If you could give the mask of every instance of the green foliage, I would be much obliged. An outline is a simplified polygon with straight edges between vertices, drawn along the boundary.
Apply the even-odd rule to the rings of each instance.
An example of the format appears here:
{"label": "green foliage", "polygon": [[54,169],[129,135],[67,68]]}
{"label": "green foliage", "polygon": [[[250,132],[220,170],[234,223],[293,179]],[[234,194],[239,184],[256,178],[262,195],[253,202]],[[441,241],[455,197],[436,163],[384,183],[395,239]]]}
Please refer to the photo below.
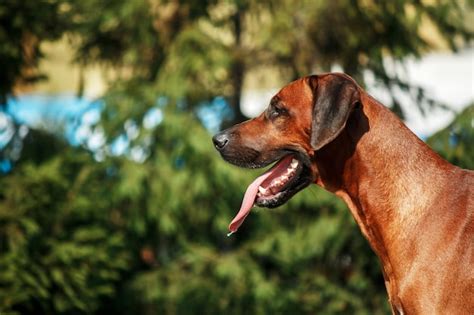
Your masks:
{"label": "green foliage", "polygon": [[428,144],[431,146],[445,158],[458,166],[469,169],[474,169],[474,104],[471,105],[458,114],[454,121],[446,128],[431,136],[428,140]]}
{"label": "green foliage", "polygon": [[154,81],[166,60],[170,54],[169,50],[176,38],[182,30],[199,17],[207,15],[207,6],[214,1],[148,1],[144,0],[128,1],[108,1],[86,0],[70,2],[74,9],[74,25],[75,45],[77,49],[77,60],[84,64],[99,62],[112,65],[116,68],[120,67],[123,71],[129,73],[124,77],[131,78],[138,78],[149,81]]}
{"label": "green foliage", "polygon": [[[114,284],[119,280],[122,273],[130,267],[130,254],[127,250],[123,234],[116,225],[112,224],[110,217],[113,213],[109,207],[110,201],[103,198],[111,188],[112,178],[108,179],[103,165],[93,163],[88,153],[67,148],[60,154],[54,153],[47,159],[40,158],[39,165],[32,156],[25,159],[17,167],[14,173],[0,179],[0,312],[27,314],[84,312],[90,313],[97,309],[102,298],[112,296],[114,292]],[[39,137],[45,141],[43,145],[58,141],[51,137]]]}

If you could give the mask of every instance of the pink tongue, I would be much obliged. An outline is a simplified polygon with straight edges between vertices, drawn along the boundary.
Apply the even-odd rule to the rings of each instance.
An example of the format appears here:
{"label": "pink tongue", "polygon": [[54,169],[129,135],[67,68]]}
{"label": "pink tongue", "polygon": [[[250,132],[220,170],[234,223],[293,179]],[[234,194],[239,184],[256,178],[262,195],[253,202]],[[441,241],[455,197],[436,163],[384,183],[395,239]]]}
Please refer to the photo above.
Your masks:
{"label": "pink tongue", "polygon": [[253,181],[248,187],[246,191],[239,211],[230,224],[228,228],[230,232],[228,236],[236,232],[250,212],[255,200],[258,191],[258,187],[268,178],[272,175],[277,175],[281,173],[287,168],[293,157],[290,155],[279,162],[273,167],[265,173]]}

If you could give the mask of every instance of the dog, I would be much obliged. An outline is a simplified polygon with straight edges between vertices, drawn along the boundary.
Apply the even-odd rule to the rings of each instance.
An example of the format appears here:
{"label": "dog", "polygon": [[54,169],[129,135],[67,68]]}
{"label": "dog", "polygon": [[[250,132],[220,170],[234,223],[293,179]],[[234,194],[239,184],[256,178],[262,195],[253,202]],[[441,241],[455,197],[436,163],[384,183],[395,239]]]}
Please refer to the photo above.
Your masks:
{"label": "dog", "polygon": [[244,168],[261,168],[276,162],[272,168],[253,182],[246,191],[241,208],[229,227],[231,233],[237,230],[254,205],[272,208],[283,204],[299,191],[314,183],[333,193],[344,200],[366,239],[381,261],[386,288],[393,314],[474,314],[474,172],[456,167],[443,159],[408,129],[398,117],[367,93],[350,76],[340,73],[305,76],[285,86],[272,98],[268,107],[261,115],[218,133],[212,138],[215,147],[226,161]]}

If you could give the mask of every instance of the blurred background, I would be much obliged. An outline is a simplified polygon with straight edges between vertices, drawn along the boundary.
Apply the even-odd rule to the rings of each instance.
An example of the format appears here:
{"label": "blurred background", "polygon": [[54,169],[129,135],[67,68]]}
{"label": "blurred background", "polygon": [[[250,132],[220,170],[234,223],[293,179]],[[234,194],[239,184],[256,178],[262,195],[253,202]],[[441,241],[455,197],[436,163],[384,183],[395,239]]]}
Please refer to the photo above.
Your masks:
{"label": "blurred background", "polygon": [[474,1],[410,0],[382,1],[360,0],[297,1],[283,0],[127,0],[1,0],[0,11],[0,314],[390,314],[379,264],[343,203],[317,186],[307,188],[282,207],[273,210],[255,209],[237,234],[226,238],[227,226],[238,209],[247,184],[261,171],[242,170],[223,162],[212,146],[211,136],[216,131],[259,114],[279,87],[301,76],[330,71],[345,71],[404,120],[411,129],[445,158],[462,167],[474,169]]}

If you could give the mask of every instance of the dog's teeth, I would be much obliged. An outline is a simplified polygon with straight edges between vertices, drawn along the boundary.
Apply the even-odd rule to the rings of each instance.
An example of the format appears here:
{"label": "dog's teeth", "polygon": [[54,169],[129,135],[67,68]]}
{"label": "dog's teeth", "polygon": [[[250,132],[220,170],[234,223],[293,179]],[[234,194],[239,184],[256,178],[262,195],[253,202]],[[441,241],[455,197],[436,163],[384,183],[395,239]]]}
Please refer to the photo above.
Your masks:
{"label": "dog's teeth", "polygon": [[298,160],[294,159],[292,159],[291,166],[292,168],[296,168],[298,164]]}
{"label": "dog's teeth", "polygon": [[273,187],[268,188],[270,189],[272,195],[273,194],[274,195],[278,193],[279,192],[278,188],[274,187]]}
{"label": "dog's teeth", "polygon": [[267,189],[264,188],[260,186],[259,185],[258,189],[261,194],[266,194],[267,190]]}

